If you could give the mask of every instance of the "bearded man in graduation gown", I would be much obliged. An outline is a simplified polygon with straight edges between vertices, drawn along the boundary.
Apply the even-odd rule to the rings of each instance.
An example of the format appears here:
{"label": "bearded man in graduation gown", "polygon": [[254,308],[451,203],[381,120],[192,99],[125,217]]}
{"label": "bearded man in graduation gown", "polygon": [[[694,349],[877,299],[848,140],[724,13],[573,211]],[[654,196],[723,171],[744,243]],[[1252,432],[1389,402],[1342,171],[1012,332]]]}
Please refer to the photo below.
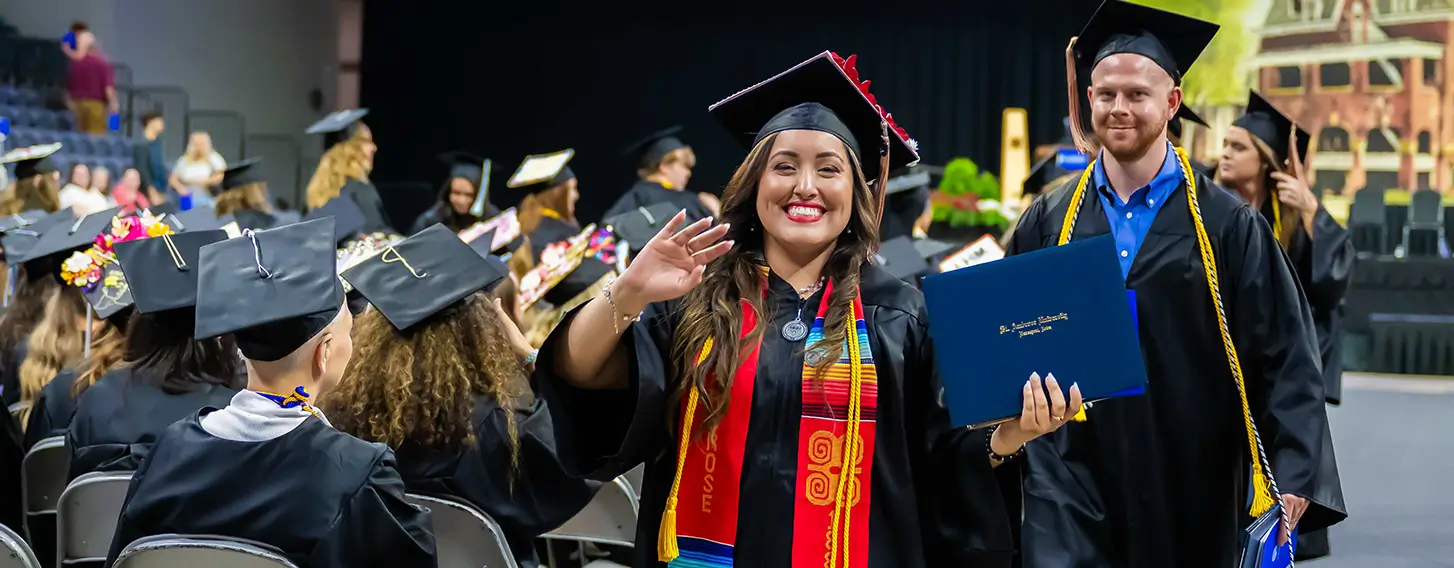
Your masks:
{"label": "bearded man in graduation gown", "polygon": [[[1260,509],[1271,505],[1268,489],[1251,445],[1248,426],[1255,424],[1290,518],[1306,531],[1341,519],[1342,513],[1316,501],[1321,443],[1327,425],[1316,339],[1306,299],[1273,233],[1258,213],[1200,173],[1166,139],[1166,125],[1181,104],[1180,78],[1216,32],[1217,25],[1113,0],[1105,2],[1068,51],[1067,64],[1076,80],[1070,101],[1078,144],[1087,140],[1081,116],[1087,114],[1104,149],[1083,175],[1032,204],[1017,227],[1008,254],[1019,254],[1108,233],[1114,235],[1128,289],[1133,290],[1140,338],[1149,379],[1144,394],[1104,400],[1086,413],[1087,420],[1029,444],[1023,469],[1023,566],[1037,568],[1098,567],[1227,567],[1241,559],[1241,532],[1255,517],[1249,515],[1249,494],[1261,484]],[[1239,382],[1221,330],[1228,330],[1241,374]]]}

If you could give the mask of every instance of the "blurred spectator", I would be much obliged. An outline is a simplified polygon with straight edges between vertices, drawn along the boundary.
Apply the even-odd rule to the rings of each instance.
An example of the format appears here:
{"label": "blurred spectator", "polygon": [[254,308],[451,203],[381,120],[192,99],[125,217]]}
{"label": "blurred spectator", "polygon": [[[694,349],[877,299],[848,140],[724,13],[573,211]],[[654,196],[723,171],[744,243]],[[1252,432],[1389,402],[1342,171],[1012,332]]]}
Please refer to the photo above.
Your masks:
{"label": "blurred spectator", "polygon": [[60,208],[73,208],[74,213],[79,216],[107,210],[111,205],[109,200],[104,193],[91,187],[92,174],[85,164],[77,163],[72,167],[69,178],[58,194]]}
{"label": "blurred spectator", "polygon": [[180,208],[184,210],[200,206],[212,206],[214,201],[208,188],[220,184],[227,165],[223,157],[213,149],[212,143],[209,133],[202,131],[196,131],[191,134],[185,153],[174,165],[170,179],[171,188],[175,191]]}
{"label": "blurred spectator", "polygon": [[[104,134],[108,129],[109,115],[118,111],[113,68],[99,46],[93,33],[85,28],[83,21],[72,25],[77,47],[72,51],[64,41],[61,48],[71,60],[67,78],[67,105],[76,117],[78,131],[93,134]],[[81,31],[74,31],[79,27]]]}
{"label": "blurred spectator", "polygon": [[142,187],[142,175],[137,168],[128,168],[122,175],[120,183],[113,189],[111,196],[117,205],[123,207],[123,214],[130,214],[142,209],[151,208],[151,203]]}
{"label": "blurred spectator", "polygon": [[165,131],[165,122],[160,111],[149,111],[141,115],[142,138],[133,143],[132,162],[138,170],[140,177],[140,185],[149,202],[158,203],[166,201],[166,197],[174,192],[169,191],[168,182],[170,175],[167,170],[162,155],[162,142],[159,136]]}
{"label": "blurred spectator", "polygon": [[109,195],[109,191],[113,182],[110,171],[107,168],[100,166],[91,169],[91,181],[90,188],[104,195]]}

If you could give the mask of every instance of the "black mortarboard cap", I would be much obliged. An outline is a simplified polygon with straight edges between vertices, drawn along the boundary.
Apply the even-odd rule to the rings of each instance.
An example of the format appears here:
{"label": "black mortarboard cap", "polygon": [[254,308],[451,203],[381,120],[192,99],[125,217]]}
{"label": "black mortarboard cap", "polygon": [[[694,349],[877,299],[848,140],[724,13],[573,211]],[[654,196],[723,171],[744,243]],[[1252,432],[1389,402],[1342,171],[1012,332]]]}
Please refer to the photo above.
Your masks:
{"label": "black mortarboard cap", "polygon": [[959,245],[933,239],[926,238],[922,239],[915,239],[913,242],[915,248],[923,259],[930,260],[937,256],[945,253],[957,247]]}
{"label": "black mortarboard cap", "polygon": [[91,246],[97,237],[110,228],[113,220],[120,211],[120,206],[77,218],[68,223],[63,221],[49,226],[30,250],[17,261],[23,263],[28,262],[45,257],[69,252]]}
{"label": "black mortarboard cap", "polygon": [[874,261],[893,276],[902,280],[908,280],[929,271],[931,267],[924,257],[915,247],[913,240],[908,237],[897,237],[882,243],[877,252]]}
{"label": "black mortarboard cap", "polygon": [[680,208],[675,204],[664,202],[633,209],[605,220],[615,234],[631,245],[637,251],[658,234],[673,217],[679,212]]}
{"label": "black mortarboard cap", "polygon": [[248,158],[232,164],[225,170],[221,186],[224,191],[255,183],[260,183],[265,181],[262,177],[260,172],[255,166],[262,160],[259,158]]}
{"label": "black mortarboard cap", "polygon": [[2,233],[28,226],[44,218],[48,215],[44,210],[38,209],[33,209],[9,215],[10,216],[0,217],[0,233]]}
{"label": "black mortarboard cap", "polygon": [[1177,85],[1213,38],[1221,26],[1210,22],[1121,0],[1105,0],[1079,34],[1074,49],[1079,68],[1086,76],[1103,58],[1120,53],[1132,53],[1147,57],[1169,74]]}
{"label": "black mortarboard cap", "polygon": [[0,240],[3,245],[6,262],[13,265],[18,264],[28,257],[30,253],[40,241],[41,237],[52,227],[64,223],[74,222],[73,212],[71,208],[67,208],[47,214],[23,226],[6,230]]}
{"label": "black mortarboard cap", "polygon": [[676,150],[689,146],[676,136],[684,130],[679,124],[671,127],[655,132],[643,139],[636,141],[624,150],[623,154],[635,160],[638,167],[650,167],[658,163],[666,156]]}
{"label": "black mortarboard cap", "polygon": [[1022,194],[1036,195],[1041,193],[1053,182],[1069,172],[1058,164],[1057,155],[1051,154],[1034,165],[1023,183]]}
{"label": "black mortarboard cap", "polygon": [[113,247],[118,262],[107,266],[119,264],[131,289],[130,293],[140,313],[152,313],[195,306],[199,296],[199,262],[200,248],[227,239],[227,234],[220,230],[193,230],[187,232],[118,243]]}
{"label": "black mortarboard cap", "polygon": [[1293,120],[1279,111],[1268,101],[1254,90],[1249,95],[1249,102],[1245,114],[1234,121],[1233,126],[1241,127],[1268,145],[1285,167],[1290,167],[1288,152],[1289,148],[1289,138],[1296,128],[1298,158],[1305,162],[1310,141],[1310,134],[1300,127],[1296,126]]}
{"label": "black mortarboard cap", "polygon": [[[491,246],[496,231],[492,229],[468,243],[471,249],[491,265],[492,269],[500,274],[508,275],[511,271],[503,258],[494,255]],[[484,291],[491,292],[505,280],[499,279],[484,287]]]}
{"label": "black mortarboard cap", "polygon": [[493,244],[494,237],[496,233],[496,229],[491,229],[486,232],[467,242],[471,249],[483,257],[488,257],[493,256],[494,249]]}
{"label": "black mortarboard cap", "polygon": [[308,221],[328,217],[334,218],[335,242],[340,243],[357,237],[364,228],[366,220],[361,210],[353,200],[347,197],[339,196],[328,201],[318,208],[311,210],[304,216],[303,220]]}
{"label": "black mortarboard cap", "polygon": [[227,224],[235,221],[232,215],[217,216],[214,208],[204,206],[191,209],[187,211],[168,214],[165,218],[170,226],[177,232],[220,230]]}
{"label": "black mortarboard cap", "polygon": [[924,212],[931,198],[930,185],[932,176],[927,172],[909,172],[889,179],[885,185],[886,196],[882,215],[880,219],[880,239],[889,240],[902,236],[912,236],[914,225]]}
{"label": "black mortarboard cap", "polygon": [[102,319],[109,318],[134,304],[133,296],[128,283],[122,272],[122,267],[116,262],[110,262],[103,266],[101,279],[88,289],[83,289],[83,294],[97,316]]}
{"label": "black mortarboard cap", "polygon": [[437,312],[508,276],[508,270],[502,271],[479,255],[447,228],[435,225],[397,243],[382,252],[345,271],[342,276],[399,330],[406,330]]}
{"label": "black mortarboard cap", "polygon": [[485,159],[463,151],[451,151],[439,155],[438,158],[450,166],[449,178],[460,178],[468,180],[477,188],[481,186]]}
{"label": "black mortarboard cap", "polygon": [[1206,127],[1209,127],[1205,120],[1183,102],[1179,107],[1174,117],[1168,124],[1168,133],[1177,138],[1181,138],[1183,133],[1183,120]]}
{"label": "black mortarboard cap", "polygon": [[574,149],[566,149],[553,153],[527,156],[507,182],[509,189],[526,188],[529,192],[534,193],[555,187],[576,176],[567,165],[574,155]]}
{"label": "black mortarboard cap", "polygon": [[171,201],[154,204],[146,210],[152,214],[158,216],[165,216],[180,213],[181,211],[177,203]]}
{"label": "black mortarboard cap", "polygon": [[932,181],[929,172],[920,172],[911,172],[891,178],[885,184],[885,190],[888,195],[892,195],[928,187]]}
{"label": "black mortarboard cap", "polygon": [[325,147],[331,147],[352,137],[357,130],[364,127],[361,119],[369,113],[369,109],[347,109],[334,112],[311,125],[305,130],[305,134],[325,134]]}
{"label": "black mortarboard cap", "polygon": [[59,171],[54,162],[50,157],[62,148],[62,143],[51,143],[14,149],[0,157],[0,163],[15,163],[15,176],[17,180],[30,178],[37,175],[53,173]]}
{"label": "black mortarboard cap", "polygon": [[324,218],[258,231],[249,231],[241,237],[218,242],[202,247],[199,257],[198,290],[204,291],[197,299],[195,338],[202,339],[233,333],[245,358],[262,361],[275,361],[292,353],[329,325],[344,307],[344,292],[336,271],[336,245],[332,218]]}
{"label": "black mortarboard cap", "polygon": [[[826,51],[778,75],[731,96],[709,107],[709,111],[745,148],[750,149],[768,135],[787,130],[812,130],[826,132],[839,138],[858,157],[867,180],[876,182],[880,173],[882,123],[887,117],[872,95],[866,94],[867,80],[860,83],[854,55],[844,60]],[[889,172],[918,163],[917,144],[892,122],[889,131]]]}

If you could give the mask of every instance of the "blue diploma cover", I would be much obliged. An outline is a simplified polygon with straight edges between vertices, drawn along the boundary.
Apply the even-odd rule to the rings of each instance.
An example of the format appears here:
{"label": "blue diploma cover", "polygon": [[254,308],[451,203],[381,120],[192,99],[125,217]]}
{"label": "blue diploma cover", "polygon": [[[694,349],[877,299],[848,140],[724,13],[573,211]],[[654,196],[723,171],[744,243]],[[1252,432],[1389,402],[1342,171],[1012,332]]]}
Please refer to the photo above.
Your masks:
{"label": "blue diploma cover", "polygon": [[1274,505],[1272,509],[1262,515],[1245,530],[1242,543],[1244,547],[1241,568],[1286,568],[1292,562],[1298,536],[1296,528],[1292,531],[1288,544],[1277,546],[1278,536],[1282,530],[1281,523],[1282,506]]}
{"label": "blue diploma cover", "polygon": [[1105,235],[927,277],[922,284],[930,317],[929,328],[952,422],[958,426],[982,426],[1017,416],[1022,412],[1022,388],[1031,373],[1054,374],[1063,391],[1078,383],[1085,402],[1142,393],[1147,380],[1133,312],[1134,295],[1126,290],[1113,239]]}

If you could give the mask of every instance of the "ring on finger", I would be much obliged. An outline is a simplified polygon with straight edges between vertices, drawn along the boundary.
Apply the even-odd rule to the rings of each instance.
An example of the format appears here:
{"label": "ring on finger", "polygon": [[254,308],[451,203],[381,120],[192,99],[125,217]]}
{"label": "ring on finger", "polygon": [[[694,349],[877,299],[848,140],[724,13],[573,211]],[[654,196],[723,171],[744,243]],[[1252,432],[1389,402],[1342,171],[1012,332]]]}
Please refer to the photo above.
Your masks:
{"label": "ring on finger", "polygon": [[1058,422],[1063,421],[1063,416],[1051,416],[1054,421]]}

